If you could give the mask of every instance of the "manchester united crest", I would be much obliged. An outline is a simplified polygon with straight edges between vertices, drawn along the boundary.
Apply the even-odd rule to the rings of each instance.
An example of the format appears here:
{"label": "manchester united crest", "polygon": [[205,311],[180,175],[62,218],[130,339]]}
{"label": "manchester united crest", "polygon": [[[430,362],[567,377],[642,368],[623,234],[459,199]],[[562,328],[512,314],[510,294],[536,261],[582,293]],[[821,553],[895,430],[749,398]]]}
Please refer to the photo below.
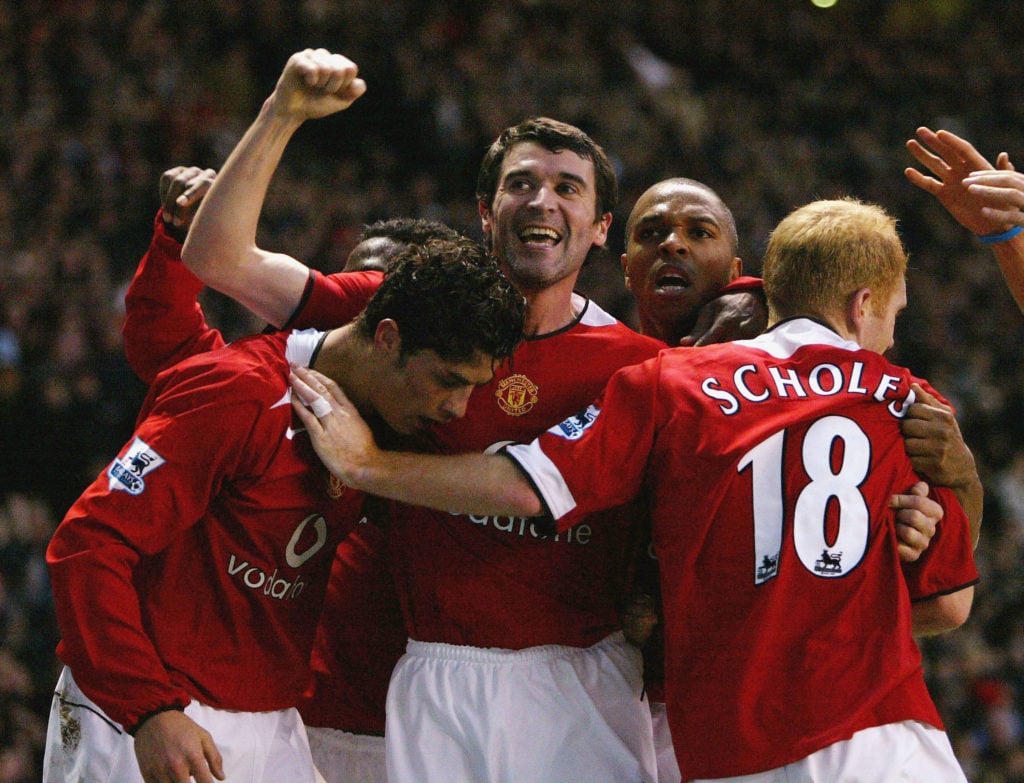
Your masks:
{"label": "manchester united crest", "polygon": [[327,492],[329,497],[336,500],[344,494],[347,488],[335,475],[328,473],[327,480]]}
{"label": "manchester united crest", "polygon": [[511,416],[519,416],[528,413],[538,401],[538,387],[523,374],[514,374],[500,381],[495,394],[499,407],[507,414]]}

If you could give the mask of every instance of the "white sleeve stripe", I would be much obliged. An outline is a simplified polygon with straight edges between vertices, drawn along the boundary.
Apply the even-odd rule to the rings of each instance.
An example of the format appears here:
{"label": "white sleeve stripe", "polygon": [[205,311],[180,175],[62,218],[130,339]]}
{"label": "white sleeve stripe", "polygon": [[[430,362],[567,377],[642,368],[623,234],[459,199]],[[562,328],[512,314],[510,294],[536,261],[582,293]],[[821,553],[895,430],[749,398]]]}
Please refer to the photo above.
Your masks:
{"label": "white sleeve stripe", "polygon": [[577,503],[558,468],[543,452],[535,440],[532,444],[521,444],[511,445],[505,450],[527,475],[553,518],[558,519],[566,515],[576,507]]}

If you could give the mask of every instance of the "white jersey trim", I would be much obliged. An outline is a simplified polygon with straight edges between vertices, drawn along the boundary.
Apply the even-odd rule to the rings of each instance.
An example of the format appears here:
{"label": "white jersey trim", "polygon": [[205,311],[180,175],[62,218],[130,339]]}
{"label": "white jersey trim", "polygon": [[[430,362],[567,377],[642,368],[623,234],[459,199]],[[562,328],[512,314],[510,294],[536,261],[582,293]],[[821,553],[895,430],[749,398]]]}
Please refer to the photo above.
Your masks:
{"label": "white jersey trim", "polygon": [[844,338],[828,327],[812,319],[800,317],[784,321],[756,338],[738,341],[734,344],[747,346],[764,351],[779,359],[789,358],[800,348],[810,344],[822,344],[850,351],[864,350],[855,342]]}
{"label": "white jersey trim", "polygon": [[566,515],[576,507],[577,503],[556,465],[545,455],[536,441],[529,444],[518,444],[507,447],[506,452],[520,467],[527,475],[553,518],[558,519]]}
{"label": "white jersey trim", "polygon": [[601,308],[596,302],[583,296],[579,293],[573,292],[572,297],[573,308],[583,312],[578,322],[587,326],[598,327],[615,325],[621,322]]}
{"label": "white jersey trim", "polygon": [[285,353],[285,357],[289,363],[307,368],[324,332],[316,329],[294,330],[287,338]]}

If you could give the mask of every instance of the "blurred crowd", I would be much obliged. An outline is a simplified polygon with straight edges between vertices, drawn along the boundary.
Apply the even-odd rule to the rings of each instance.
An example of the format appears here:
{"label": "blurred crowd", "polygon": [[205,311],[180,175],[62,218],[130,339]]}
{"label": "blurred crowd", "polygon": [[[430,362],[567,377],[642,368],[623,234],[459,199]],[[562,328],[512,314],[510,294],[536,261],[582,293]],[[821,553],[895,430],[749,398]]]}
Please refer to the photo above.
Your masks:
{"label": "blurred crowd", "polygon": [[[53,653],[57,639],[44,560],[46,541],[67,508],[127,439],[145,390],[125,363],[120,337],[124,290],[152,232],[160,172],[180,163],[217,168],[257,110],[290,53],[312,45],[342,52],[358,63],[370,89],[351,111],[302,127],[273,183],[261,228],[263,246],[283,248],[321,270],[337,271],[365,223],[397,215],[438,219],[479,236],[473,192],[477,166],[486,146],[502,128],[530,115],[545,114],[583,127],[606,148],[618,169],[623,192],[608,252],[592,258],[580,281],[585,291],[629,323],[635,318],[618,269],[625,214],[643,188],[666,175],[692,176],[714,187],[735,211],[747,273],[756,274],[767,233],[791,207],[844,193],[882,204],[897,216],[911,256],[910,305],[899,324],[894,359],[928,378],[954,403],[986,487],[986,512],[977,559],[983,576],[969,623],[951,635],[922,642],[932,692],[971,783],[1022,783],[1024,768],[1024,318],[1011,301],[990,254],[925,194],[905,182],[906,141],[920,124],[961,133],[991,159],[1002,149],[1024,167],[1024,5],[1017,0],[845,0],[826,10],[806,0],[475,0],[463,2],[432,0],[0,0],[0,783],[38,781],[46,714],[59,667]],[[233,337],[262,327],[231,302],[205,291],[210,319]]]}

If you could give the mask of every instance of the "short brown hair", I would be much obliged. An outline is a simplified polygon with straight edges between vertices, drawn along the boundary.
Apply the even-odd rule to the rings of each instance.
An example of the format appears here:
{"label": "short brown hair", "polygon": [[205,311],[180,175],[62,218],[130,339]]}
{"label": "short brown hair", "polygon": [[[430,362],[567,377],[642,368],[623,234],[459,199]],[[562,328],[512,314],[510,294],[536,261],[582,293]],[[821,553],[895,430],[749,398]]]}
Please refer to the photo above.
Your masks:
{"label": "short brown hair", "polygon": [[535,142],[551,152],[570,151],[593,163],[595,174],[596,204],[595,222],[599,221],[603,215],[614,210],[618,197],[618,185],[613,166],[603,149],[582,130],[570,124],[544,117],[535,117],[504,130],[492,144],[482,160],[477,181],[476,196],[489,210],[492,206],[496,193],[504,159],[509,150],[518,143]]}
{"label": "short brown hair", "polygon": [[763,262],[763,283],[772,322],[798,315],[811,315],[828,319],[841,313],[852,295],[859,289],[867,287],[881,295],[880,301],[891,295],[906,272],[907,255],[896,229],[896,221],[879,206],[864,203],[852,198],[812,202],[795,210],[780,222],[771,235]]}

